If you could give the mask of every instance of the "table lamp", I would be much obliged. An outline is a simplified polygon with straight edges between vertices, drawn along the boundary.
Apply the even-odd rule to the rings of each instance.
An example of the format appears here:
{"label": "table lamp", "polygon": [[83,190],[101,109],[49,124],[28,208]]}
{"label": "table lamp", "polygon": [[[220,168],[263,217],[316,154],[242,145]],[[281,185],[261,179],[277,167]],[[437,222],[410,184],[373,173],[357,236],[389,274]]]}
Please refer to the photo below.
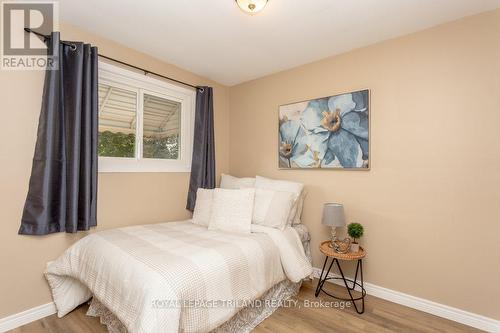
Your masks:
{"label": "table lamp", "polygon": [[324,204],[322,220],[322,224],[331,227],[331,238],[332,244],[337,240],[336,229],[337,227],[341,227],[345,226],[345,219],[343,205],[336,203],[328,203]]}

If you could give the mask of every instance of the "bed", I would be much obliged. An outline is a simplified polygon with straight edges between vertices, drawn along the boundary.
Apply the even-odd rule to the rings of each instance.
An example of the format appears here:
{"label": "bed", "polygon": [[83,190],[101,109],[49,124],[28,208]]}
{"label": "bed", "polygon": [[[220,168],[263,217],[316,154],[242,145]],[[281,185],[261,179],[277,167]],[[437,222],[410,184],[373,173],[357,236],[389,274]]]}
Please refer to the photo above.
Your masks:
{"label": "bed", "polygon": [[88,313],[101,317],[111,331],[144,332],[248,332],[274,311],[281,301],[295,294],[300,286],[301,281],[312,274],[312,268],[304,249],[304,244],[309,244],[307,231],[301,230],[300,237],[295,228],[289,226],[282,230],[251,224],[251,234],[240,234],[208,229],[188,221],[183,221],[136,226],[97,232],[82,239],[69,248],[56,260],[48,264],[45,274],[50,286],[60,318],[91,298],[93,300]]}

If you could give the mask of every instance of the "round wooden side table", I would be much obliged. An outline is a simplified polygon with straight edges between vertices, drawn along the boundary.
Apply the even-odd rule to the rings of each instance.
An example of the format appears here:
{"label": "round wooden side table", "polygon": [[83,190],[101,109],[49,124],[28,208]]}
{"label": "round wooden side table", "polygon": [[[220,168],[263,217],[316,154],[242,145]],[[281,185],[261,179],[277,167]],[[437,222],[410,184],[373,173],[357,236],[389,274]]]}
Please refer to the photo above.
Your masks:
{"label": "round wooden side table", "polygon": [[[316,298],[322,292],[334,298],[346,301],[351,301],[357,313],[360,314],[364,313],[364,300],[366,293],[363,282],[363,274],[362,259],[366,256],[366,252],[361,246],[358,252],[338,253],[330,246],[331,242],[329,241],[325,241],[320,244],[320,251],[326,256],[315,293]],[[342,298],[329,293],[323,289],[323,285],[328,280],[342,280],[350,297],[351,298]],[[353,279],[346,278],[341,268],[339,260],[353,261],[357,260],[356,272]],[[330,271],[335,262],[341,277],[335,276],[329,276]],[[361,296],[355,298],[352,292],[357,286],[361,292]],[[327,270],[325,269],[330,258],[331,258],[331,262]],[[361,301],[361,307],[358,308],[356,301]],[[358,282],[358,271],[360,274],[360,278]],[[348,283],[348,282],[352,283],[351,288]]]}

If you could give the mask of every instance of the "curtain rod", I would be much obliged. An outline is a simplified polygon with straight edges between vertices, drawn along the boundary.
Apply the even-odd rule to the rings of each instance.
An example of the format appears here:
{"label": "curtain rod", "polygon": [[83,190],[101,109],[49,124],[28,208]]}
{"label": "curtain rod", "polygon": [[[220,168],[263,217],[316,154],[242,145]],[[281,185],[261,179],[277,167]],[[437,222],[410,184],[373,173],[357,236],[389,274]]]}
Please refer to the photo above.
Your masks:
{"label": "curtain rod", "polygon": [[[195,89],[199,89],[203,92],[204,88],[190,84],[170,77],[154,72],[148,70],[131,64],[125,62],[117,59],[113,58],[100,54],[98,54],[99,57],[130,67],[140,71],[144,72],[145,75],[150,74],[172,81]],[[44,38],[44,40],[50,39],[51,36],[40,33],[29,28],[24,28],[25,32],[32,33],[40,37]],[[62,44],[69,46],[74,50],[76,48],[75,44],[69,42],[61,41]]]}

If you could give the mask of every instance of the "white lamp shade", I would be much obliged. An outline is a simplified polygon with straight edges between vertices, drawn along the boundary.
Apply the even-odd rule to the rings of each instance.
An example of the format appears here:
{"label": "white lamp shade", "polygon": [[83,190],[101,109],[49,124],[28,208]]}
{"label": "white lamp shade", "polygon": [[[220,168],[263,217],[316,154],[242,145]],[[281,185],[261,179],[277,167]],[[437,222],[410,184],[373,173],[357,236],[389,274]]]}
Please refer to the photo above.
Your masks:
{"label": "white lamp shade", "polygon": [[324,206],[323,211],[322,224],[325,225],[335,227],[340,227],[345,226],[345,218],[343,206],[342,204],[334,203],[326,203]]}
{"label": "white lamp shade", "polygon": [[238,5],[240,9],[249,14],[254,14],[260,12],[266,5],[268,1],[269,0],[235,0]]}

